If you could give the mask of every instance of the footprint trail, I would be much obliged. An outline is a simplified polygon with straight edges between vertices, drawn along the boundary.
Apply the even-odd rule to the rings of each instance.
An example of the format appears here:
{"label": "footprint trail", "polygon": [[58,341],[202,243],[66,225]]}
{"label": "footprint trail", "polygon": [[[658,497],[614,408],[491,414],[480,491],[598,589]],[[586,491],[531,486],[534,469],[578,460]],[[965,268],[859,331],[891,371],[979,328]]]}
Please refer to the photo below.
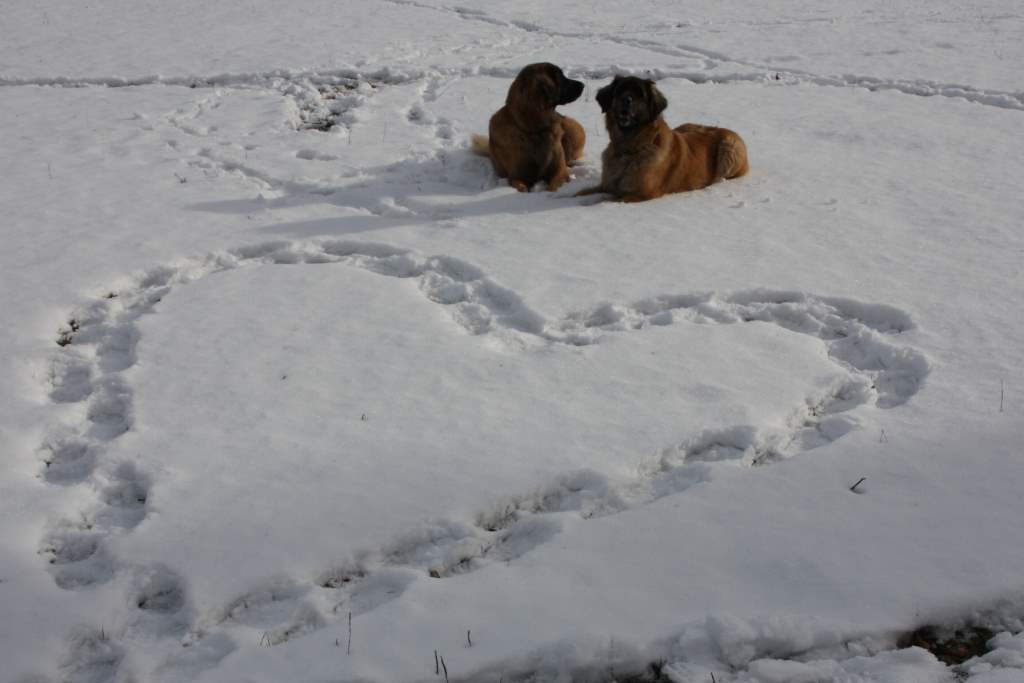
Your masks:
{"label": "footprint trail", "polygon": [[[399,597],[409,584],[424,577],[442,579],[520,557],[559,534],[564,516],[597,517],[643,505],[710,479],[716,466],[755,467],[786,459],[839,439],[859,424],[852,411],[861,406],[896,407],[915,396],[930,369],[922,353],[893,341],[913,326],[909,316],[895,308],[803,293],[766,290],[657,296],[629,304],[604,303],[551,321],[534,311],[515,292],[495,282],[470,262],[444,255],[428,256],[383,244],[337,240],[261,243],[153,269],[137,275],[132,283],[79,307],[58,334],[48,377],[50,399],[57,405],[81,404],[80,421],[54,426],[39,444],[40,477],[50,485],[88,487],[93,501],[75,516],[54,521],[41,536],[39,552],[58,587],[74,591],[114,580],[128,585],[131,627],[117,638],[105,632],[80,631],[72,638],[62,669],[80,680],[109,681],[124,675],[126,653],[134,632],[174,638],[177,644],[160,670],[197,672],[214,665],[243,642],[272,647],[352,615],[358,616]],[[313,577],[275,577],[241,592],[212,613],[194,615],[184,580],[167,567],[127,566],[109,551],[109,539],[137,529],[147,518],[155,475],[136,463],[107,457],[107,447],[133,428],[133,392],[123,372],[136,364],[140,317],[155,313],[158,303],[174,289],[221,271],[269,265],[309,265],[342,264],[390,277],[415,280],[426,300],[444,307],[467,334],[486,335],[513,351],[553,344],[579,346],[598,344],[603,336],[674,324],[771,324],[821,340],[831,360],[846,371],[845,380],[796,406],[785,429],[746,425],[696,434],[681,443],[669,445],[632,480],[619,481],[595,471],[567,472],[539,489],[498,499],[471,520],[443,520],[419,527]]]}

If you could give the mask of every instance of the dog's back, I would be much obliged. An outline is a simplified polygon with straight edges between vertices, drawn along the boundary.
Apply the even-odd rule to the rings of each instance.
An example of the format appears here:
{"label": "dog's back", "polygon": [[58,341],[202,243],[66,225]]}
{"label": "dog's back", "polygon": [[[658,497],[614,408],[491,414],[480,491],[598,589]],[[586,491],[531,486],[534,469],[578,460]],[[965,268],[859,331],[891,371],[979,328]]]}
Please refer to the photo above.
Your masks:
{"label": "dog's back", "polygon": [[747,174],[749,167],[745,142],[736,132],[727,129],[688,123],[677,127],[673,131],[682,146],[681,159],[675,164],[673,177],[665,190],[669,192],[684,191],[703,188],[720,180],[739,177]]}

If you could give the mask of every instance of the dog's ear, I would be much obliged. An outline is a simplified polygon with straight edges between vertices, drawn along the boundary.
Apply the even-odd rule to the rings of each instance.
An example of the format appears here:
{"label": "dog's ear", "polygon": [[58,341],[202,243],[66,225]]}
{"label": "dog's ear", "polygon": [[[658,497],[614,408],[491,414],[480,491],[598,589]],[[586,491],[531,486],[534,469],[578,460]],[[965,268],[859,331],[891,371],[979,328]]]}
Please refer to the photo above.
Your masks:
{"label": "dog's ear", "polygon": [[651,120],[656,119],[668,106],[667,100],[656,86],[653,80],[645,80],[648,103],[651,111]]}
{"label": "dog's ear", "polygon": [[537,88],[543,102],[546,107],[555,107],[559,102],[559,89],[556,84],[552,82],[550,78],[544,77],[539,77]]}
{"label": "dog's ear", "polygon": [[608,112],[612,104],[616,90],[621,80],[617,75],[610,84],[603,87],[596,92],[596,99],[601,108],[602,113]]}

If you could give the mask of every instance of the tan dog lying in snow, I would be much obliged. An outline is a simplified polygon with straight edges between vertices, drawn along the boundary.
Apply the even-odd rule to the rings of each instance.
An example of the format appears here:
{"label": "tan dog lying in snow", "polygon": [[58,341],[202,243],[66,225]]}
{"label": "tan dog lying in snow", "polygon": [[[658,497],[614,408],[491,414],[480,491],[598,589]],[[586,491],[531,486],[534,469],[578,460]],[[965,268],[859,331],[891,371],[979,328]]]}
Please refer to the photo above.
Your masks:
{"label": "tan dog lying in snow", "polygon": [[660,114],[667,108],[667,100],[651,80],[616,76],[611,83],[597,92],[597,100],[604,114],[610,141],[602,156],[602,177],[599,185],[580,191],[577,196],[606,192],[619,201],[634,202],[656,198],[668,193],[700,189],[720,180],[740,177],[749,171],[745,142],[732,130],[688,123],[671,130]]}

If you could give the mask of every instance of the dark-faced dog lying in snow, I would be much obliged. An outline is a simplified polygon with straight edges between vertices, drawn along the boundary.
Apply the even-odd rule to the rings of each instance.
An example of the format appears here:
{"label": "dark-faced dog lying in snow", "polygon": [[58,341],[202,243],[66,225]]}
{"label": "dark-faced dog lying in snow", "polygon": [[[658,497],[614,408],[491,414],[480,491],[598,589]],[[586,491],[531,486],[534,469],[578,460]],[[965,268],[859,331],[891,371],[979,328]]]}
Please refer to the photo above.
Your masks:
{"label": "dark-faced dog lying in snow", "polygon": [[738,134],[731,130],[688,123],[671,130],[660,115],[667,108],[667,100],[650,79],[616,76],[612,82],[597,92],[597,100],[604,114],[610,142],[602,155],[602,175],[600,185],[582,190],[576,196],[606,192],[619,201],[632,202],[648,200],[670,193],[703,188],[722,179],[735,178],[746,174],[749,169],[745,144]]}
{"label": "dark-faced dog lying in snow", "polygon": [[524,67],[510,86],[505,105],[490,118],[489,137],[474,135],[472,141],[473,152],[490,157],[498,177],[508,178],[509,184],[522,192],[528,192],[537,181],[544,181],[548,190],[555,190],[568,180],[568,164],[582,157],[585,140],[584,130],[578,122],[555,111],[555,106],[572,102],[583,92],[583,83],[566,77],[560,68],[550,63],[537,63]]}

